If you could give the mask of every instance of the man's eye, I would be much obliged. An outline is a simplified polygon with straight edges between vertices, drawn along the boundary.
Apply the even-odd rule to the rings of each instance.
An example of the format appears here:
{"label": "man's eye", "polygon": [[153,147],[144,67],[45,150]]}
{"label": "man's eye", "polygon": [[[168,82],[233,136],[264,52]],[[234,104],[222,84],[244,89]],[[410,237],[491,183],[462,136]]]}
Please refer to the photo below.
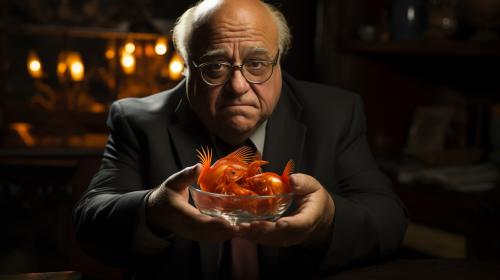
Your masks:
{"label": "man's eye", "polygon": [[227,67],[222,63],[210,63],[212,64],[207,64],[205,67],[206,70],[212,72],[218,72],[222,71]]}
{"label": "man's eye", "polygon": [[258,70],[265,67],[266,65],[267,64],[263,61],[251,61],[246,63],[245,62],[245,67],[249,70]]}
{"label": "man's eye", "polygon": [[206,76],[207,77],[215,79],[218,78],[222,77],[227,74],[229,68],[227,64],[223,63],[211,63],[205,65],[202,70]]}

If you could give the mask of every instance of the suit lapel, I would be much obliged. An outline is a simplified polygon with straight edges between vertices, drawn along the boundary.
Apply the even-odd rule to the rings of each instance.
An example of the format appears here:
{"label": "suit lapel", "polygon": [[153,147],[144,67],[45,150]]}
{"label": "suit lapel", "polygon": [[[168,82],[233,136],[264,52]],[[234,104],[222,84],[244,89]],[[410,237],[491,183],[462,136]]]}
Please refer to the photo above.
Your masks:
{"label": "suit lapel", "polygon": [[174,146],[174,150],[176,151],[178,160],[182,168],[193,165],[198,162],[196,154],[196,150],[202,147],[211,146],[208,134],[198,119],[194,116],[185,99],[186,98],[182,98],[179,103],[175,111],[175,115],[178,120],[178,122],[168,127],[170,137]]}
{"label": "suit lapel", "polygon": [[307,127],[299,121],[301,117],[301,107],[295,99],[289,87],[284,83],[280,99],[267,125],[263,158],[271,163],[262,167],[266,171],[272,171],[281,174],[288,160],[293,159],[297,170],[299,170],[301,162],[304,143]]}
{"label": "suit lapel", "polygon": [[[201,124],[192,113],[184,97],[179,103],[175,111],[175,115],[178,120],[177,123],[168,127],[169,132],[176,154],[178,160],[179,168],[182,168],[193,165],[198,162],[196,154],[196,149],[202,147],[212,146],[208,134]],[[222,243],[217,243],[199,242],[201,266],[202,272],[204,279],[216,279],[221,258],[222,248]]]}

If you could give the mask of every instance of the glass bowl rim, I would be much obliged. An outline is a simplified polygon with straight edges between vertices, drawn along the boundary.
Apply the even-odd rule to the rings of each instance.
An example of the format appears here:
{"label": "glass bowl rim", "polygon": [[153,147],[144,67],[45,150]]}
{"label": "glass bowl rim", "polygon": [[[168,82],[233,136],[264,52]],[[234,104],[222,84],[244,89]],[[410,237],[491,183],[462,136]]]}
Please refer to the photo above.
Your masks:
{"label": "glass bowl rim", "polygon": [[293,197],[294,193],[292,192],[285,193],[281,194],[269,195],[232,195],[216,193],[201,190],[198,185],[192,186],[194,185],[190,185],[189,188],[192,191],[194,191],[201,194],[205,194],[216,197],[224,198],[228,198],[249,199],[261,199],[278,198],[282,198]]}

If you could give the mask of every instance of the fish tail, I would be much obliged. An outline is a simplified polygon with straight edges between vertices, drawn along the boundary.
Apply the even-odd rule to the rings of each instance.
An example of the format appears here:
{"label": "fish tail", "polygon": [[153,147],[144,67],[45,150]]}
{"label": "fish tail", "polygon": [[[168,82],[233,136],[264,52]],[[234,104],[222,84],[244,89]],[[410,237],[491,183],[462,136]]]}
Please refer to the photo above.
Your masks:
{"label": "fish tail", "polygon": [[289,174],[290,176],[293,172],[294,168],[294,164],[293,160],[290,159],[287,163],[285,167],[281,176],[284,182],[288,185],[289,185]]}

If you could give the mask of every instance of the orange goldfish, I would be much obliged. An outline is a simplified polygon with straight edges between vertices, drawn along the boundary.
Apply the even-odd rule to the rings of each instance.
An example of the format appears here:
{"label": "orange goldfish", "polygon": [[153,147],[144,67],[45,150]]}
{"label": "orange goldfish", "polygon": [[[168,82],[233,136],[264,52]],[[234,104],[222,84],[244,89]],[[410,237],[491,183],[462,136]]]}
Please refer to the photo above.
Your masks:
{"label": "orange goldfish", "polygon": [[202,165],[202,169],[198,178],[198,184],[202,190],[212,192],[227,194],[232,193],[230,186],[243,178],[248,169],[249,163],[254,158],[253,151],[250,147],[244,146],[224,157],[218,160],[211,166],[212,156],[212,151],[207,148],[206,150],[202,148],[201,151],[197,151],[200,162]]}
{"label": "orange goldfish", "polygon": [[198,157],[202,165],[202,169],[198,178],[198,184],[202,190],[216,193],[238,195],[266,195],[281,194],[291,192],[289,184],[289,176],[293,171],[294,165],[292,160],[288,161],[281,176],[272,172],[268,172],[262,173],[261,166],[268,163],[260,158],[260,156],[255,156],[252,149],[249,147],[245,146],[238,149],[225,157],[220,159],[211,166],[212,156],[212,152],[208,149],[202,149],[197,151]]}
{"label": "orange goldfish", "polygon": [[273,172],[266,172],[249,177],[245,179],[245,184],[246,188],[250,189],[259,194],[260,195],[270,195],[281,194],[291,192],[291,188],[289,184],[289,175],[293,172],[294,166],[293,161],[289,160],[286,165],[283,171],[281,176]]}

